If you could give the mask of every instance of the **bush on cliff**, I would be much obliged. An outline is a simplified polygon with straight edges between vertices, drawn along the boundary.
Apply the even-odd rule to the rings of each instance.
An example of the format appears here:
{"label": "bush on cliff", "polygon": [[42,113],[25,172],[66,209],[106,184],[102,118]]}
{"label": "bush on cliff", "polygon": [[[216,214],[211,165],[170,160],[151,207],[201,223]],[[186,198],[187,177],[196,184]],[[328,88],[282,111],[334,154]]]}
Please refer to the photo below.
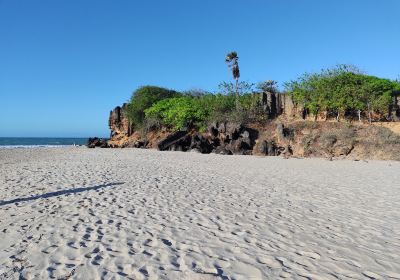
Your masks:
{"label": "bush on cliff", "polygon": [[176,97],[181,95],[180,93],[173,90],[155,86],[144,86],[139,88],[133,93],[130,101],[127,106],[126,115],[131,123],[136,127],[140,127],[142,126],[145,115],[144,111],[149,108],[154,104],[159,101],[167,98],[171,98]]}
{"label": "bush on cliff", "polygon": [[224,121],[230,119],[232,115],[239,116],[248,109],[250,103],[251,95],[243,95],[239,97],[239,100],[242,110],[238,111],[236,108],[236,97],[233,95],[227,95],[217,94],[215,95],[209,94],[197,97],[189,96],[165,99],[154,104],[149,108],[145,110],[145,115],[146,119],[157,120],[160,124],[171,128],[175,130],[183,129],[192,126],[202,130],[204,130],[208,122],[217,121]]}
{"label": "bush on cliff", "polygon": [[338,120],[342,116],[357,115],[361,121],[362,114],[366,116],[370,119],[372,112],[384,117],[388,110],[393,94],[400,89],[398,82],[393,81],[363,74],[354,67],[346,65],[339,65],[339,66],[316,73],[303,75],[298,79],[285,84],[286,89],[296,103],[301,104],[315,116],[324,111],[328,115],[335,115]]}
{"label": "bush on cliff", "polygon": [[207,112],[206,114],[207,108],[201,108],[195,98],[189,97],[180,97],[176,98],[173,98],[162,100],[158,102],[151,107],[145,110],[146,118],[159,120],[162,125],[174,128],[176,130],[184,129],[186,127],[190,124],[202,123],[206,118]]}

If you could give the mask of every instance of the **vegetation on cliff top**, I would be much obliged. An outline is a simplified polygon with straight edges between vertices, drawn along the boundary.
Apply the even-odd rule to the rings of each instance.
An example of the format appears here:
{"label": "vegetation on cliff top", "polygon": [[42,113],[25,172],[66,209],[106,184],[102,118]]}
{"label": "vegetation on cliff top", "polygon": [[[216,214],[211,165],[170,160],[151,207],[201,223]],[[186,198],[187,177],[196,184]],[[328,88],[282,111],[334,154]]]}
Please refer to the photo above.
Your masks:
{"label": "vegetation on cliff top", "polygon": [[[233,95],[211,94],[207,94],[199,97],[185,96],[161,100],[149,108],[145,110],[145,115],[146,119],[152,119],[152,124],[157,123],[160,125],[170,127],[176,130],[184,129],[189,126],[193,127],[197,127],[200,131],[204,130],[208,122],[215,121],[228,120],[234,118],[233,113],[237,117],[244,112],[250,112],[251,106],[251,100],[253,96],[246,94],[237,97]],[[240,107],[240,110],[235,109],[237,101]],[[243,119],[239,120],[243,122]]]}
{"label": "vegetation on cliff top", "polygon": [[[266,117],[264,93],[280,94],[275,81],[268,80],[261,83],[254,90],[254,85],[243,81],[239,82],[240,75],[237,52],[231,52],[226,57],[226,61],[232,71],[232,77],[236,83],[224,82],[220,84],[219,92],[212,94],[202,91],[194,91],[182,93],[161,87],[149,86],[140,87],[133,93],[126,112],[129,121],[138,129],[146,124],[162,126],[177,130],[191,126],[203,130],[208,122],[234,119],[241,122],[265,120],[269,116]],[[290,95],[295,105],[303,109],[304,114],[311,114],[316,118],[322,114],[327,118],[351,118],[355,116],[361,121],[362,118],[367,119],[371,122],[373,118],[378,119],[386,119],[395,96],[400,94],[400,82],[364,74],[355,67],[346,65],[340,65],[333,68],[324,70],[318,73],[304,74],[297,79],[284,84],[285,93]]]}
{"label": "vegetation on cliff top", "polygon": [[135,124],[140,126],[144,121],[145,115],[144,111],[149,108],[154,104],[159,101],[167,98],[171,98],[176,97],[180,95],[178,92],[164,88],[155,86],[144,86],[139,88],[133,93],[130,101],[127,108],[126,112],[127,116],[131,123]]}
{"label": "vegetation on cliff top", "polygon": [[400,91],[400,82],[363,74],[357,69],[353,67],[345,65],[340,65],[331,69],[323,70],[319,73],[305,74],[296,80],[285,84],[285,88],[292,97],[294,101],[302,105],[316,117],[323,111],[327,116],[336,116],[337,120],[343,115],[348,115],[357,114],[360,121],[363,113],[367,118],[371,121],[372,112],[383,117],[388,111],[389,107],[392,103],[393,94]]}

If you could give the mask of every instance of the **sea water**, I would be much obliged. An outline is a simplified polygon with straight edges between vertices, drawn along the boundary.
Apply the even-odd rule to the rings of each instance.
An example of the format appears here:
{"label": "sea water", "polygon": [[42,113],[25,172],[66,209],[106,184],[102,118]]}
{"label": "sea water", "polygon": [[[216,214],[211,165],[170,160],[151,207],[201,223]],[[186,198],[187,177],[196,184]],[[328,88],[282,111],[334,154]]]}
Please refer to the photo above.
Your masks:
{"label": "sea water", "polygon": [[0,137],[0,148],[24,148],[47,147],[58,147],[76,145],[85,145],[87,141],[87,138],[61,138],[39,137]]}

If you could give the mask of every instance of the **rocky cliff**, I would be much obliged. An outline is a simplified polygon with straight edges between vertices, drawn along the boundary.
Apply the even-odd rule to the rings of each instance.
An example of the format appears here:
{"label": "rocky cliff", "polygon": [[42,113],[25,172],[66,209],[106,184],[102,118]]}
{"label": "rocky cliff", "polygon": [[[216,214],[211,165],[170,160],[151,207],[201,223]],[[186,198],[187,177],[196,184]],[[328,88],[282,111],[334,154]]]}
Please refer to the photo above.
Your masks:
{"label": "rocky cliff", "polygon": [[109,145],[113,147],[119,147],[126,146],[127,142],[129,142],[129,138],[133,133],[133,127],[130,123],[125,113],[127,108],[127,104],[125,102],[122,106],[118,106],[113,109],[110,113],[109,118],[109,127],[111,131]]}
{"label": "rocky cliff", "polygon": [[[311,121],[303,120],[306,116],[302,107],[295,104],[288,95],[267,93],[260,96],[264,112],[269,120],[264,123],[245,124],[229,122],[215,122],[210,124],[205,132],[200,132],[195,130],[172,132],[165,128],[149,130],[147,133],[136,131],[126,116],[127,104],[114,108],[110,113],[109,122],[111,133],[108,147],[121,147],[154,148],[164,151],[188,151],[204,153],[253,155],[275,156],[279,155],[301,157],[315,157],[361,159],[385,159],[400,160],[400,123],[374,123],[370,125],[356,122],[352,124],[348,122]],[[397,116],[399,112],[399,103],[397,95],[391,110],[392,116]],[[100,142],[99,147],[104,145]]]}
{"label": "rocky cliff", "polygon": [[[264,93],[260,95],[260,102],[262,107],[265,114],[268,118],[273,119],[283,114],[294,116],[301,116],[302,108],[295,105],[289,95],[285,94],[268,93]],[[113,109],[110,113],[109,118],[109,127],[111,131],[110,138],[115,140],[123,138],[130,137],[134,132],[133,126],[130,124],[128,119],[125,114],[128,105],[125,102],[122,106],[118,106]]]}

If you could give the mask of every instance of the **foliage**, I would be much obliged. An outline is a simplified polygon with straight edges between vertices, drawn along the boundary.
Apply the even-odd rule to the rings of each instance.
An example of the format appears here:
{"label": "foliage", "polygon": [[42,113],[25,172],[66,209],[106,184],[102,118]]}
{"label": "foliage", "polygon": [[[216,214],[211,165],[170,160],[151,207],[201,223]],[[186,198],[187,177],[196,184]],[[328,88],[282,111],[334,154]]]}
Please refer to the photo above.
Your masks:
{"label": "foliage", "polygon": [[190,89],[182,92],[183,95],[195,97],[200,97],[208,94],[212,94],[211,93],[205,90],[197,88],[192,88],[194,89]]}
{"label": "foliage", "polygon": [[169,98],[180,96],[180,93],[175,91],[160,87],[152,86],[144,86],[139,88],[133,93],[130,101],[127,108],[126,114],[130,122],[136,126],[141,127],[142,126],[145,115],[144,111],[149,108],[155,103],[159,101],[164,99]]}
{"label": "foliage", "polygon": [[257,89],[262,92],[277,93],[278,93],[277,84],[277,82],[273,80],[266,80],[268,81],[261,82],[257,84]]}
{"label": "foliage", "polygon": [[[276,81],[268,80],[260,83],[256,86],[258,93],[254,89],[255,85],[244,81],[240,82],[236,79],[236,83],[224,82],[219,85],[220,93],[215,94],[199,89],[194,89],[181,93],[161,87],[149,86],[140,87],[134,92],[127,108],[126,114],[130,122],[138,128],[149,130],[155,127],[165,126],[177,130],[189,127],[195,127],[201,130],[211,121],[236,121],[240,122],[265,120],[265,111],[262,107],[261,98],[261,93],[279,93]],[[301,105],[315,116],[324,111],[327,115],[334,114],[338,117],[342,116],[356,114],[370,117],[372,113],[382,115],[386,114],[394,96],[400,92],[400,82],[366,75],[353,66],[340,65],[333,68],[324,70],[318,73],[304,74],[297,79],[285,84],[285,89],[292,97],[294,102]],[[233,52],[227,55],[226,61],[232,65],[238,59],[237,53]],[[333,136],[327,136],[325,141],[328,145],[334,140]]]}
{"label": "foliage", "polygon": [[196,102],[200,99],[198,99],[186,96],[184,97],[172,98],[159,101],[150,108],[145,110],[146,118],[150,118],[157,119],[164,125],[172,127],[177,130],[186,128],[190,124],[204,123],[207,117],[208,108],[200,106],[200,102]]}
{"label": "foliage", "polygon": [[301,104],[315,116],[319,113],[324,111],[328,113],[335,112],[339,120],[339,114],[345,114],[351,112],[364,112],[369,114],[373,111],[380,114],[386,113],[391,102],[392,94],[398,89],[398,83],[393,81],[363,74],[353,66],[340,65],[331,69],[323,70],[319,73],[305,74],[298,79],[285,84],[285,88],[292,96],[295,102]]}
{"label": "foliage", "polygon": [[238,58],[237,52],[233,51],[229,53],[228,53],[225,59],[226,62],[231,69],[232,71],[233,79],[238,80],[240,76],[240,72],[238,62],[239,56]]}
{"label": "foliage", "polygon": [[239,81],[240,73],[238,61],[239,57],[238,58],[237,52],[233,51],[229,53],[228,53],[225,60],[232,72],[233,79],[236,81],[235,90],[236,98],[236,107],[240,106],[239,105]]}
{"label": "foliage", "polygon": [[235,121],[240,121],[244,120],[251,105],[251,100],[252,96],[248,94],[239,97],[239,102],[241,106],[240,111],[236,110],[236,97],[233,95],[212,94],[208,94],[198,97],[186,96],[161,100],[149,108],[145,110],[146,119],[156,120],[162,125],[178,130],[193,126],[198,128],[203,131],[209,121],[224,121],[228,120]]}
{"label": "foliage", "polygon": [[[237,89],[238,95],[242,95],[249,94],[254,92],[254,85],[255,84],[244,81],[238,82]],[[218,86],[219,91],[223,94],[228,95],[234,95],[236,92],[236,85],[231,82],[227,82],[223,81],[225,82],[221,82]]]}

